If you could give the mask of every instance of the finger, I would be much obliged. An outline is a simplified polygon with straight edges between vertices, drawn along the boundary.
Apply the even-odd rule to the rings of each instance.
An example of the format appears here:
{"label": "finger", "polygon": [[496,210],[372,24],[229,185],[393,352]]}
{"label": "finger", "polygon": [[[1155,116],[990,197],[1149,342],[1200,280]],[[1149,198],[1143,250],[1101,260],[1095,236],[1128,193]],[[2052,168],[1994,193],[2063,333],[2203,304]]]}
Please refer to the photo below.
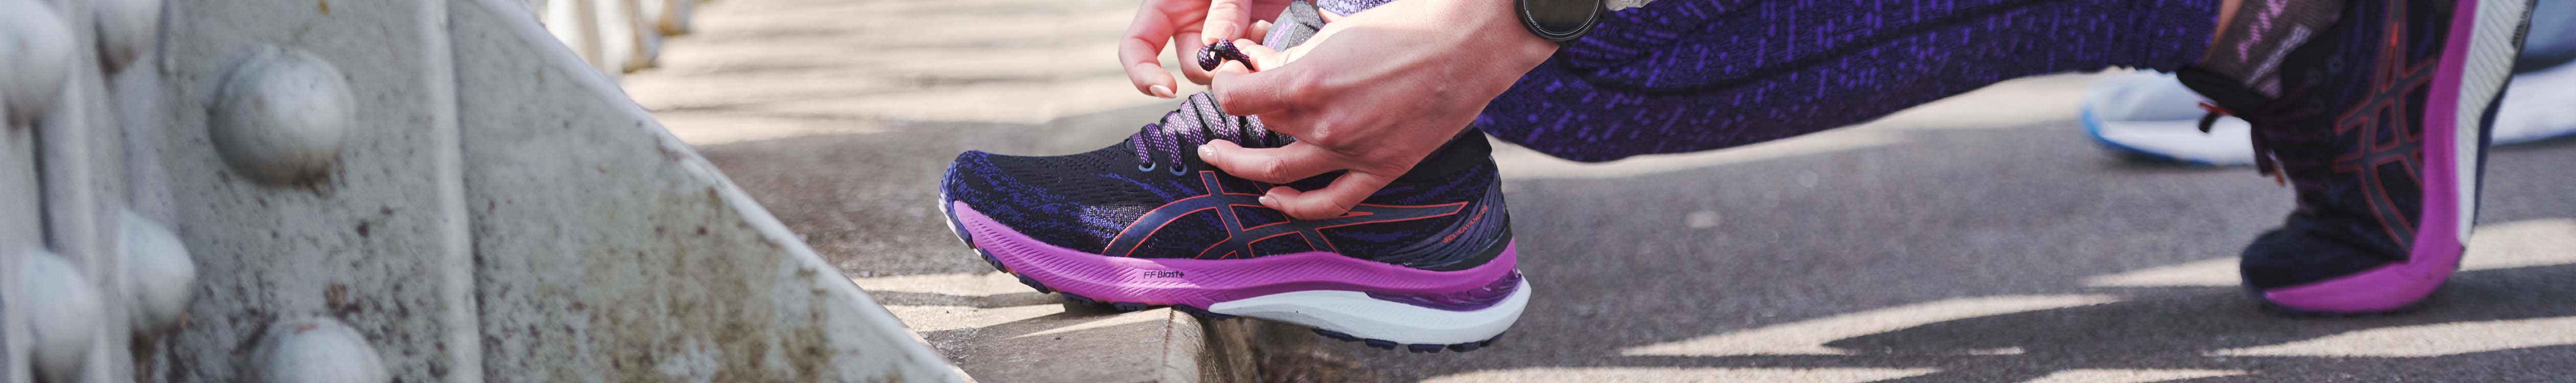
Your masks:
{"label": "finger", "polygon": [[1141,7],[1132,21],[1124,39],[1120,41],[1118,51],[1119,59],[1136,89],[1142,93],[1170,99],[1177,85],[1171,75],[1163,69],[1158,59],[1165,42],[1174,38],[1174,28],[1167,13],[1150,3]]}
{"label": "finger", "polygon": [[1210,4],[1200,33],[1199,45],[1213,44],[1218,41],[1242,38],[1253,19],[1249,0],[1209,0]]}
{"label": "finger", "polygon": [[1212,77],[1208,70],[1199,66],[1196,56],[1207,44],[1201,42],[1198,32],[1183,32],[1173,38],[1173,53],[1185,76],[1194,84],[1206,85],[1212,81]]}
{"label": "finger", "polygon": [[1278,184],[1290,183],[1345,168],[1338,164],[1339,156],[1318,146],[1302,143],[1293,143],[1279,148],[1247,149],[1227,140],[1212,140],[1200,146],[1198,153],[1202,160],[1233,176],[1256,181]]}
{"label": "finger", "polygon": [[1242,37],[1257,43],[1265,41],[1275,24],[1270,21],[1263,20],[1253,22],[1252,29],[1246,32],[1249,36]]}
{"label": "finger", "polygon": [[[1221,68],[1210,84],[1210,93],[1223,106],[1226,113],[1236,116],[1250,116],[1290,110],[1300,105],[1304,101],[1297,99],[1303,91],[1291,84],[1304,74],[1296,66],[1283,63],[1262,66],[1261,71],[1253,72],[1237,68],[1233,69]],[[1256,65],[1265,64],[1256,59]]]}
{"label": "finger", "polygon": [[1372,194],[1381,189],[1390,182],[1389,178],[1367,173],[1352,172],[1343,174],[1326,187],[1313,191],[1301,191],[1285,186],[1273,188],[1259,200],[1263,205],[1301,220],[1318,220],[1338,217],[1346,214]]}
{"label": "finger", "polygon": [[1282,52],[1249,40],[1237,40],[1235,44],[1239,51],[1252,60],[1255,68],[1275,68],[1285,64],[1289,61],[1287,55]]}

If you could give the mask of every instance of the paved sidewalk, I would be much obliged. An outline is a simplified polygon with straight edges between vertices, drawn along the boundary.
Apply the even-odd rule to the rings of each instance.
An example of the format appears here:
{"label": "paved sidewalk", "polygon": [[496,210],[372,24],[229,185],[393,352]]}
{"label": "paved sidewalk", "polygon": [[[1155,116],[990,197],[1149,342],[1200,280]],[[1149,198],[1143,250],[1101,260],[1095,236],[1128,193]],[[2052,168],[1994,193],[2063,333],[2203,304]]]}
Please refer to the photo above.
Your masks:
{"label": "paved sidewalk", "polygon": [[[1053,295],[1036,293],[982,263],[946,231],[933,204],[938,177],[948,159],[966,149],[1066,153],[1097,148],[1133,131],[1136,121],[1158,117],[1171,103],[1129,91],[1112,50],[1135,5],[1126,1],[1049,1],[929,0],[893,1],[723,0],[698,9],[695,33],[667,41],[660,68],[625,76],[623,86],[638,103],[654,113],[672,133],[693,145],[965,372],[982,381],[1195,381],[1202,373],[1255,372],[1246,339],[1268,328],[1241,322],[1204,330],[1195,320],[1167,309],[1120,313],[1061,305]],[[1249,377],[1209,376],[1207,381],[1239,381]],[[1273,345],[1311,344],[1304,337]]]}
{"label": "paved sidewalk", "polygon": [[869,1],[786,0],[726,0],[708,4],[698,15],[696,33],[669,41],[659,68],[626,77],[624,86],[638,103],[653,111],[679,138],[703,145],[808,136],[889,133],[943,123],[1036,126],[1067,117],[1166,103],[1131,91],[1117,65],[1113,49],[1133,11],[1133,1],[923,0]]}
{"label": "paved sidewalk", "polygon": [[[1406,354],[1301,337],[1268,339],[1239,364],[1272,366],[1270,379],[1293,381],[1534,381],[2007,382],[2562,381],[2575,370],[2576,311],[2576,193],[2576,142],[2512,148],[2493,153],[2479,237],[2464,272],[2420,310],[2395,315],[2344,319],[2290,319],[2264,314],[2233,284],[2232,254],[2290,208],[2289,191],[2246,169],[2192,169],[2122,163],[2092,145],[2072,120],[2075,99],[2092,75],[2019,80],[1859,127],[1719,152],[1583,166],[1508,148],[1498,154],[1536,298],[1522,322],[1496,347],[1470,353]],[[969,373],[989,381],[1149,380],[1175,323],[1167,310],[1128,314],[1073,312],[992,272],[949,234],[932,202],[946,161],[968,148],[1019,154],[1070,154],[1113,143],[1173,104],[1133,93],[1117,70],[1112,47],[1135,5],[1132,1],[928,0],[896,1],[724,0],[701,9],[698,33],[670,41],[661,68],[626,77],[628,92]]]}

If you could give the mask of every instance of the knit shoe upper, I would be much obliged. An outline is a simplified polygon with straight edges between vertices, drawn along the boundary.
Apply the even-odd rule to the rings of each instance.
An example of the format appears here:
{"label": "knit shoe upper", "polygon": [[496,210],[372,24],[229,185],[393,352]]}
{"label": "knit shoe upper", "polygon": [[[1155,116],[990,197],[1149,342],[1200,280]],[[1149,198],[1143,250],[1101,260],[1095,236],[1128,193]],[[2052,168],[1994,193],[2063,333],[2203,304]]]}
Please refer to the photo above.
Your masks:
{"label": "knit shoe upper", "polygon": [[[1274,186],[1230,176],[1195,158],[1195,147],[1211,139],[1229,139],[1248,147],[1276,147],[1294,140],[1262,129],[1255,118],[1226,116],[1206,94],[1192,95],[1183,106],[1118,145],[1079,154],[1059,156],[1012,156],[966,151],[951,165],[942,186],[947,199],[964,203],[999,222],[1046,244],[1111,256],[1151,258],[1234,259],[1303,252],[1323,251],[1425,269],[1469,267],[1488,249],[1508,238],[1507,221],[1488,144],[1480,134],[1461,135],[1343,217],[1311,221],[1293,220],[1258,203],[1257,196]],[[1305,190],[1323,187],[1337,172],[1286,185]]]}

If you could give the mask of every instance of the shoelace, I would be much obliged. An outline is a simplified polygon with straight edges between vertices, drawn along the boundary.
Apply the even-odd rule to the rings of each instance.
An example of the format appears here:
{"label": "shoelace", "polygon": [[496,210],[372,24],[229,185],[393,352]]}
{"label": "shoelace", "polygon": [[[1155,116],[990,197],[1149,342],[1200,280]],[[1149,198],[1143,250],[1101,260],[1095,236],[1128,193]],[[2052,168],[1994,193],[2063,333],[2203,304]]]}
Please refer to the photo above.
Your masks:
{"label": "shoelace", "polygon": [[[2276,185],[2290,185],[2290,181],[2280,171],[2280,162],[2272,162],[2272,147],[2263,143],[2270,140],[2264,138],[2264,129],[2251,129],[2250,133],[2254,135],[2254,168],[2254,172],[2262,172],[2262,175],[2272,175],[2272,182]],[[2200,105],[2200,111],[2211,111],[2200,117],[2200,134],[2210,134],[2210,123],[2218,123],[2218,116],[2233,116],[2233,118],[2246,118],[2246,123],[2255,123],[2245,116],[2236,116],[2236,111],[2231,111],[2213,103],[2206,103],[2203,99]]]}
{"label": "shoelace", "polygon": [[1246,147],[1273,147],[1281,144],[1285,137],[1264,128],[1257,118],[1228,116],[1207,93],[1197,93],[1188,97],[1178,109],[1168,113],[1157,122],[1146,125],[1128,139],[1132,151],[1137,155],[1139,171],[1149,171],[1159,167],[1167,167],[1170,173],[1175,175],[1186,174],[1189,170],[1184,155],[1200,144],[1217,139],[1225,139]]}
{"label": "shoelace", "polygon": [[[2261,129],[2253,129],[2251,133],[2254,137],[2250,140],[2257,170],[2262,174],[2272,176],[2277,184],[2286,184],[2286,180],[2278,166],[2273,160],[2274,156],[2267,145]],[[2198,128],[2202,133],[2207,134],[2212,132],[2214,123],[2222,116],[2228,116],[2244,118],[2229,110],[2210,102],[2204,101],[2197,106],[2207,112],[2198,122]]]}
{"label": "shoelace", "polygon": [[1231,41],[1221,40],[1215,43],[1202,48],[1197,54],[1197,62],[1201,69],[1207,71],[1213,71],[1225,61],[1231,60],[1241,62],[1247,69],[1258,70],[1251,59],[1245,54]]}
{"label": "shoelace", "polygon": [[[2330,155],[2321,156],[2314,153],[2283,153],[2274,149],[2273,144],[2290,143],[2303,147],[2320,147],[2332,139],[2331,133],[2302,132],[2286,129],[2266,129],[2272,126],[2294,120],[2296,116],[2316,112],[2313,107],[2284,111],[2265,111],[2249,115],[2230,110],[2211,102],[2200,102],[2199,107],[2208,112],[2198,121],[2198,129],[2205,134],[2211,132],[2213,125],[2220,116],[2231,116],[2246,120],[2254,128],[2250,130],[2252,148],[2258,172],[2270,176],[2280,185],[2288,185],[2286,171],[2292,168],[2303,169],[2331,165]],[[2294,96],[2293,92],[2304,93],[2303,88],[2284,91],[2284,98]]]}
{"label": "shoelace", "polygon": [[[1270,147],[1282,144],[1282,136],[1268,130],[1257,119],[1227,115],[1209,94],[1203,92],[1190,95],[1175,111],[1168,113],[1157,122],[1146,125],[1128,141],[1138,158],[1140,171],[1150,171],[1163,166],[1155,158],[1158,153],[1168,158],[1168,171],[1176,176],[1189,172],[1184,156],[1185,150],[1214,139],[1226,139],[1246,147]],[[1198,51],[1198,63],[1203,69],[1212,70],[1227,60],[1240,61],[1249,68],[1252,62],[1229,41],[1219,41]]]}

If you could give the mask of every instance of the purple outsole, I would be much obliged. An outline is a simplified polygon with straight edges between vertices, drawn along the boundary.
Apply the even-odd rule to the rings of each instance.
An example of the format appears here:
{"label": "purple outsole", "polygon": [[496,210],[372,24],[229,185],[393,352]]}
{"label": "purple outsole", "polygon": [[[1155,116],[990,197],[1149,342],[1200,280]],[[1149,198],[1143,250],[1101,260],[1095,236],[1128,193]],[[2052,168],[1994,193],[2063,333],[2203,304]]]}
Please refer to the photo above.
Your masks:
{"label": "purple outsole", "polygon": [[[961,226],[970,232],[976,248],[999,260],[1007,271],[1033,278],[1050,288],[1108,300],[1142,302],[1155,305],[1182,304],[1204,307],[1215,303],[1296,291],[1337,290],[1396,296],[1444,296],[1456,293],[1489,290],[1489,285],[1515,273],[1515,246],[1504,242],[1502,251],[1488,262],[1471,268],[1447,271],[1424,270],[1323,252],[1304,252],[1225,260],[1113,257],[1055,246],[1032,239],[982,215],[969,205],[952,204]],[[1483,293],[1469,293],[1470,298]]]}
{"label": "purple outsole", "polygon": [[2356,312],[2347,312],[2312,310],[2285,305],[2266,296],[2264,289],[2248,288],[2247,293],[2255,298],[2260,304],[2261,309],[2266,312],[2287,317],[2328,319],[2343,318],[2363,318],[2402,314],[2422,306],[2421,300],[2412,303],[2378,311]]}
{"label": "purple outsole", "polygon": [[[947,214],[960,228],[957,233],[967,246],[983,258],[997,271],[1010,274],[1023,284],[1039,292],[1058,294],[1069,303],[1091,307],[1122,311],[1135,311],[1159,307],[1169,307],[1188,314],[1202,321],[1210,322],[1237,319],[1237,316],[1211,312],[1201,307],[1187,304],[1159,305],[1131,302],[1116,302],[1104,301],[1076,294],[1057,291],[1034,279],[1015,272],[1003,261],[981,246],[976,246],[963,228],[964,221],[956,221],[957,215],[951,210]],[[1412,353],[1435,353],[1443,349],[1455,352],[1470,352],[1490,347],[1501,338],[1503,333],[1482,341],[1450,344],[1405,344],[1387,340],[1362,338],[1335,331],[1309,328],[1314,332],[1326,338],[1347,342],[1360,342],[1370,347],[1390,350],[1402,348]],[[1510,279],[1517,283],[1520,274],[1515,271],[1510,274]],[[943,200],[943,205],[950,204]]]}

